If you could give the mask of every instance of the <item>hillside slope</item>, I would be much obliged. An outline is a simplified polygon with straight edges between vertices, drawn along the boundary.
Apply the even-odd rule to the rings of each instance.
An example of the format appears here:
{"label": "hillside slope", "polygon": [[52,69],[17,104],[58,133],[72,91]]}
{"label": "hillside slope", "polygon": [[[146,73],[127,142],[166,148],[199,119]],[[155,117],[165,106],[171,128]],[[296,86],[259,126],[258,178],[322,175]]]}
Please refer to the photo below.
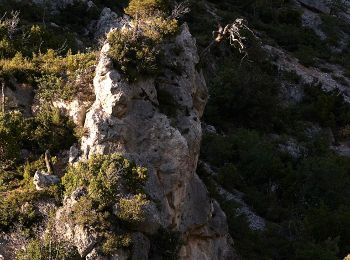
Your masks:
{"label": "hillside slope", "polygon": [[[350,117],[350,54],[350,13],[348,1],[304,0],[192,0],[180,3],[174,1],[148,0],[115,1],[111,0],[20,1],[0,0],[0,105],[0,259],[160,259],[344,259],[350,252],[350,151],[349,135]],[[240,21],[239,31],[241,45],[234,44],[219,28]]]}

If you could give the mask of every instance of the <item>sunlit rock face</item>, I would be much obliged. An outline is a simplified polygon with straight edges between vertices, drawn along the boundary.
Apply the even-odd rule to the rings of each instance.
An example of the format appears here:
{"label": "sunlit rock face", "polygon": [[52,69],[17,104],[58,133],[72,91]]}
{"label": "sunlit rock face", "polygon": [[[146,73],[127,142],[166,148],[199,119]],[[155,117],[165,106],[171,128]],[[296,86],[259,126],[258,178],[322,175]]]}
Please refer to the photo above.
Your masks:
{"label": "sunlit rock face", "polygon": [[[148,168],[149,178],[146,189],[152,200],[158,202],[158,207],[153,210],[149,217],[150,231],[153,227],[152,222],[170,230],[180,232],[184,243],[180,251],[180,259],[233,259],[232,242],[227,230],[226,217],[216,202],[210,200],[205,186],[196,174],[197,165],[202,134],[200,119],[203,113],[208,97],[205,81],[202,74],[196,69],[199,59],[194,38],[190,34],[187,25],[183,25],[179,34],[173,42],[163,45],[164,51],[162,74],[155,78],[141,78],[134,83],[128,83],[118,71],[113,68],[113,64],[107,54],[110,47],[107,43],[103,46],[94,81],[96,100],[87,114],[84,126],[89,134],[83,138],[81,147],[83,155],[82,159],[88,158],[95,154],[119,153]],[[142,231],[140,227],[140,232],[147,233],[146,229]]]}

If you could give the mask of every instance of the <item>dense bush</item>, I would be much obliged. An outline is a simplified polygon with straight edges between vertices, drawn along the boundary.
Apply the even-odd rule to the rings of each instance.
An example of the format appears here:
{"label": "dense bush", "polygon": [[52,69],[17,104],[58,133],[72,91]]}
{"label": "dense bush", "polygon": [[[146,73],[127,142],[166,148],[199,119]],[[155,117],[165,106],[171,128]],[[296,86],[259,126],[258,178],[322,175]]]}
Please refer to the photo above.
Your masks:
{"label": "dense bush", "polygon": [[35,203],[40,200],[50,198],[55,199],[56,204],[60,202],[61,196],[60,198],[61,191],[59,186],[53,186],[43,191],[36,191],[34,187],[33,187],[27,185],[2,194],[0,198],[0,229],[4,230],[8,230],[18,224],[20,224],[22,227],[30,229],[34,224],[40,222],[42,216],[40,215],[38,210],[35,207]]}
{"label": "dense bush", "polygon": [[137,17],[142,18],[146,18],[152,16],[158,12],[161,11],[166,11],[166,1],[164,0],[131,0],[128,6],[125,10],[126,13],[131,16],[135,18]]}
{"label": "dense bush", "polygon": [[[80,162],[74,166],[70,166],[62,180],[66,195],[69,195],[78,188],[86,190],[86,194],[74,205],[72,219],[75,224],[92,227],[97,231],[99,236],[102,240],[102,247],[105,254],[112,254],[117,248],[130,246],[131,240],[127,232],[122,232],[115,235],[114,228],[118,221],[120,227],[137,224],[144,220],[144,208],[149,202],[145,194],[143,194],[143,187],[147,179],[146,169],[137,166],[119,155],[114,154],[112,155],[97,155],[85,162]],[[116,216],[113,216],[112,209],[116,203],[118,208]],[[134,194],[131,198],[124,195],[127,190],[129,194]]]}
{"label": "dense bush", "polygon": [[[243,254],[254,260],[254,256],[247,245],[252,238],[255,242],[257,249],[264,254],[276,254],[280,256],[272,259],[319,259],[335,259],[339,256],[345,256],[349,249],[350,233],[350,223],[348,202],[350,198],[350,193],[346,191],[350,181],[349,158],[337,156],[328,149],[317,150],[308,149],[308,155],[297,160],[286,156],[278,147],[279,141],[274,141],[253,131],[241,130],[236,130],[235,133],[224,137],[220,136],[207,136],[204,140],[202,152],[202,158],[211,163],[217,170],[219,174],[215,177],[215,181],[228,190],[237,189],[245,193],[245,201],[254,208],[255,212],[267,220],[279,225],[280,229],[290,233],[289,238],[281,236],[276,230],[269,235],[265,232],[273,232],[269,228],[262,233],[256,234],[246,231],[240,236],[240,228],[234,223],[237,218],[232,203],[228,201],[224,209],[228,217],[232,234],[240,237],[239,248]],[[278,248],[272,243],[276,238],[280,244]],[[204,177],[206,181],[210,186],[210,179]],[[288,256],[284,254],[289,250]]]}
{"label": "dense bush", "polygon": [[61,56],[53,50],[49,50],[45,53],[34,54],[32,58],[26,58],[21,53],[17,53],[13,58],[7,59],[0,59],[0,76],[6,80],[14,78],[19,82],[30,83],[38,87],[37,94],[39,99],[46,101],[50,101],[59,99],[68,100],[68,101],[78,97],[82,100],[89,100],[93,97],[92,90],[92,86],[93,72],[96,61],[96,53],[92,52],[73,54],[69,51],[66,56]]}
{"label": "dense bush", "polygon": [[134,28],[115,30],[110,32],[107,38],[110,45],[109,55],[117,68],[124,74],[127,80],[134,81],[141,75],[153,75],[157,73],[159,69],[159,62],[161,50],[160,44],[166,37],[174,34],[178,29],[178,25],[177,20],[167,17],[165,10],[165,5],[163,0],[150,0],[144,1],[134,0],[129,3],[129,7],[125,9],[126,13],[133,17]]}
{"label": "dense bush", "polygon": [[118,212],[117,217],[121,220],[132,225],[136,225],[143,222],[145,219],[144,212],[145,206],[146,208],[149,203],[149,202],[144,195],[140,194],[138,194],[130,198],[121,198],[118,204]]}
{"label": "dense bush", "polygon": [[109,54],[118,70],[126,76],[128,80],[132,81],[136,79],[138,75],[151,75],[156,73],[158,68],[157,65],[157,59],[159,54],[159,50],[157,50],[155,45],[152,41],[145,37],[134,37],[133,32],[131,31],[122,31],[116,30],[108,34],[108,41],[111,47],[110,48]]}
{"label": "dense bush", "polygon": [[216,76],[211,78],[209,82],[209,88],[211,96],[209,100],[205,117],[209,122],[226,129],[233,126],[240,127],[253,127],[261,129],[268,130],[278,127],[278,117],[280,110],[278,96],[278,85],[276,71],[258,47],[251,54],[255,62],[251,63],[245,62],[240,65],[239,57],[224,61],[221,65]]}
{"label": "dense bush", "polygon": [[132,242],[131,236],[128,234],[124,235],[108,234],[107,234],[104,242],[102,246],[102,252],[106,255],[113,255],[111,254],[115,253],[116,249],[121,248],[127,248],[131,246]]}
{"label": "dense bush", "polygon": [[121,183],[132,192],[137,193],[135,194],[142,192],[143,186],[147,178],[147,176],[145,168],[140,167],[120,156],[115,154],[111,155],[96,155],[86,162],[79,162],[77,166],[70,166],[62,181],[66,191],[66,194],[70,194],[79,187],[86,187],[93,199],[99,200],[106,200],[104,201],[99,201],[104,205],[109,205],[115,198]]}
{"label": "dense bush", "polygon": [[44,239],[34,239],[28,242],[25,247],[18,251],[16,255],[18,260],[33,260],[56,259],[73,259],[78,260],[83,259],[79,255],[76,248],[71,247],[66,243],[59,242],[49,238],[47,235]]}
{"label": "dense bush", "polygon": [[[304,97],[301,102],[293,105],[280,104],[280,83],[300,86],[300,79],[294,75],[286,75],[271,65],[271,61],[259,53],[250,38],[247,43],[248,58],[241,63],[239,54],[224,46],[212,48],[209,59],[202,59],[203,67],[207,69],[210,97],[205,116],[206,122],[214,125],[218,131],[219,135],[209,135],[204,137],[201,153],[202,160],[209,162],[217,175],[213,176],[201,169],[198,172],[206,183],[211,195],[219,201],[228,219],[230,233],[235,242],[235,248],[242,259],[341,259],[349,253],[349,229],[350,225],[347,187],[350,180],[349,159],[338,156],[329,148],[333,138],[330,128],[335,135],[336,142],[349,136],[349,106],[338,92],[325,92],[318,86],[304,86]],[[325,60],[340,63],[347,68],[349,54],[348,47],[339,55],[332,54],[331,46],[339,46],[339,36],[348,29],[336,21],[336,17],[322,16],[322,30],[327,34],[327,39],[323,40],[310,29],[301,26],[301,12],[295,8],[293,1],[277,0],[257,0],[249,1],[239,0],[217,1],[211,0],[222,25],[232,21],[234,17],[244,17],[263,42],[289,51],[291,55],[297,57],[303,65],[314,66]],[[201,1],[191,1],[193,10],[188,19],[191,31],[199,41],[201,47],[207,47],[211,39],[211,31],[215,30],[217,21],[209,14]],[[263,231],[254,231],[250,229],[245,216],[238,214],[239,205],[231,200],[227,200],[219,195],[216,189],[216,182],[229,191],[239,190],[245,193],[244,200],[259,215],[267,220],[267,228]],[[291,137],[300,149],[300,154],[295,158],[281,148]]]}
{"label": "dense bush", "polygon": [[40,154],[44,152],[48,149],[54,152],[70,147],[76,140],[74,133],[74,124],[66,117],[61,115],[58,109],[43,106],[36,117],[28,118],[24,118],[20,112],[0,113],[0,162],[4,163],[7,161],[20,161],[19,155],[20,149],[26,149]]}

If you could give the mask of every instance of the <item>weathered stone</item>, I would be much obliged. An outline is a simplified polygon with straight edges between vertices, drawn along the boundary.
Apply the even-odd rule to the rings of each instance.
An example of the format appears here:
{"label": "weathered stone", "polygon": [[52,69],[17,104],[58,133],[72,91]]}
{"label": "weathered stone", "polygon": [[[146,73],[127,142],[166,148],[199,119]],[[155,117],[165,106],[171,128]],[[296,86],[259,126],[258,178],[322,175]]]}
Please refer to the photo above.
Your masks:
{"label": "weathered stone", "polygon": [[[264,49],[272,56],[274,57],[273,63],[277,66],[280,71],[287,71],[296,74],[300,79],[300,84],[309,85],[319,84],[324,91],[327,92],[337,90],[342,94],[346,102],[350,102],[350,91],[348,86],[350,83],[350,79],[344,77],[344,82],[339,82],[332,77],[332,74],[322,71],[318,68],[314,67],[307,67],[299,63],[299,60],[293,57],[282,49],[268,45],[263,45]],[[339,75],[343,75],[344,73],[343,69],[337,65],[328,64],[324,62],[322,66],[327,66],[327,68],[330,68]],[[301,93],[297,93],[299,100]],[[295,91],[299,91],[296,88]]]}
{"label": "weathered stone", "polygon": [[279,149],[283,152],[284,152],[290,155],[292,158],[297,159],[301,158],[306,152],[307,151],[305,147],[303,147],[297,143],[297,141],[293,139],[290,139],[284,143],[279,145]]}
{"label": "weathered stone", "polygon": [[[55,230],[60,239],[68,242],[76,247],[80,255],[83,257],[87,256],[91,252],[92,252],[95,246],[98,241],[98,235],[93,231],[93,227],[86,227],[81,225],[77,225],[70,217],[74,212],[74,206],[78,199],[74,194],[73,199],[69,197],[64,200],[64,206],[58,209],[56,215]],[[76,192],[73,193],[79,193],[77,190]]]}
{"label": "weathered stone", "polygon": [[80,154],[80,151],[76,145],[74,145],[70,147],[69,154],[69,163],[72,164],[76,162],[79,158]]}
{"label": "weathered stone", "polygon": [[100,17],[95,26],[92,30],[94,31],[95,40],[96,39],[101,39],[103,40],[108,32],[110,32],[111,29],[120,28],[122,27],[124,23],[127,19],[126,17],[118,17],[118,15],[109,8],[104,8],[101,13]]}
{"label": "weathered stone", "polygon": [[33,181],[35,185],[37,190],[42,190],[46,188],[59,183],[60,181],[59,177],[58,177],[54,175],[49,175],[49,174],[42,171],[36,171]]}
{"label": "weathered stone", "polygon": [[71,195],[71,199],[74,201],[79,201],[79,199],[87,194],[87,190],[84,188],[78,188],[78,189],[74,191]]}
{"label": "weathered stone", "polygon": [[82,102],[77,99],[74,100],[70,102],[66,102],[62,100],[58,101],[53,101],[53,106],[60,109],[60,111],[70,117],[76,125],[81,126],[85,125],[84,124],[85,118],[87,110],[91,104],[89,103],[91,102]]}
{"label": "weathered stone", "polygon": [[137,230],[143,232],[147,234],[152,234],[156,233],[160,226],[160,222],[161,222],[159,218],[159,213],[155,204],[156,203],[151,202],[145,206],[143,210],[145,217],[145,221],[144,221],[138,225]]}
{"label": "weathered stone", "polygon": [[[103,46],[94,81],[96,99],[86,117],[85,126],[88,132],[82,141],[83,158],[88,158],[95,154],[119,153],[135,161],[139,164],[147,167],[149,178],[145,188],[152,201],[157,201],[157,209],[150,210],[151,214],[146,215],[145,223],[136,229],[148,233],[152,233],[161,225],[165,228],[170,228],[175,231],[179,231],[184,237],[192,237],[190,233],[202,227],[204,236],[196,236],[194,243],[191,238],[183,247],[182,252],[186,252],[181,259],[200,259],[198,250],[202,250],[201,254],[208,259],[222,259],[223,251],[231,251],[231,244],[228,233],[216,232],[209,232],[210,227],[212,205],[204,185],[195,173],[198,159],[202,132],[200,118],[203,113],[208,96],[204,76],[195,68],[199,61],[195,40],[189,32],[187,25],[183,25],[179,34],[173,43],[169,43],[163,46],[164,53],[163,64],[164,73],[156,78],[140,79],[133,83],[128,83],[118,71],[113,68],[113,64],[107,54],[110,47],[107,43]],[[170,100],[163,100],[163,93],[171,97],[175,113],[166,113],[160,108]],[[177,72],[169,68],[175,64],[178,68]],[[180,51],[174,56],[174,48]],[[223,225],[227,225],[226,219],[222,219]]]}
{"label": "weathered stone", "polygon": [[314,32],[319,36],[321,40],[325,40],[327,37],[325,33],[321,30],[322,19],[321,19],[320,15],[307,9],[304,9],[302,16],[302,22],[303,26],[313,29]]}

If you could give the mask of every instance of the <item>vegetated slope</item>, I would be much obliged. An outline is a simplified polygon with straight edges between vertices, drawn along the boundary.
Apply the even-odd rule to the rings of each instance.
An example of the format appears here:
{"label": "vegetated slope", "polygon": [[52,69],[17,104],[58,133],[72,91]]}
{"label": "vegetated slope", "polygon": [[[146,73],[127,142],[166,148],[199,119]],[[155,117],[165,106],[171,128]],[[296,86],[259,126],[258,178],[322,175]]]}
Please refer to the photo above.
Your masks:
{"label": "vegetated slope", "polygon": [[[199,62],[196,45],[187,25],[178,20],[178,14],[171,12],[174,3],[165,1],[135,1],[114,6],[103,1],[20,1],[13,5],[8,1],[0,1],[0,7],[7,12],[1,23],[1,74],[5,100],[0,119],[0,144],[1,180],[0,217],[1,239],[0,254],[7,259],[221,259],[233,259],[234,253],[225,215],[217,203],[209,197],[205,186],[196,173],[202,130],[200,121],[207,99],[207,88],[201,71],[196,69]],[[13,8],[28,12],[21,21],[20,13],[9,11]],[[27,92],[25,99],[20,95]],[[106,3],[112,8],[104,8]]]}
{"label": "vegetated slope", "polygon": [[[228,218],[230,231],[241,259],[343,259],[350,251],[350,211],[348,186],[350,179],[348,150],[350,114],[349,97],[349,24],[347,6],[340,1],[263,1],[192,1],[192,11],[187,20],[202,49],[206,48],[211,38],[211,31],[217,30],[217,23],[224,25],[231,22],[237,17],[245,17],[256,38],[248,30],[245,34],[248,57],[242,60],[242,54],[227,44],[214,47],[201,58],[210,95],[204,118],[205,123],[216,127],[205,126],[206,131],[201,150],[201,159],[207,163],[199,167],[198,172],[213,196],[218,199]],[[247,203],[251,211],[266,221],[266,228],[257,230],[251,229],[252,219],[245,209]],[[222,187],[233,194],[222,192]]]}
{"label": "vegetated slope", "polygon": [[[165,40],[170,49],[164,53],[158,53],[163,43],[158,37],[172,31],[177,25],[160,19],[151,24],[155,28],[139,38],[117,31],[108,39],[116,48],[108,55],[104,54],[98,83],[107,86],[106,92],[97,91],[99,97],[88,118],[88,131],[83,128],[86,111],[95,99],[92,81],[99,49],[98,40],[108,30],[121,24],[118,18],[128,1],[77,1],[49,1],[44,5],[31,2],[1,0],[0,13],[5,13],[0,28],[0,81],[5,83],[6,112],[0,115],[0,253],[10,259],[17,257],[24,259],[46,258],[53,255],[63,259],[73,259],[88,255],[92,259],[109,255],[140,257],[178,258],[179,250],[183,258],[199,259],[225,248],[229,238],[226,234],[225,218],[216,202],[210,202],[203,186],[194,173],[200,131],[198,122],[207,94],[199,91],[203,82],[201,76],[185,91],[174,82],[179,78],[187,83],[188,59],[180,60],[187,53]],[[202,145],[201,164],[197,171],[213,197],[219,201],[226,214],[230,233],[235,242],[235,248],[242,259],[341,259],[350,252],[349,162],[347,148],[350,114],[348,102],[349,66],[347,8],[338,1],[323,4],[319,1],[232,1],[190,1],[191,12],[179,21],[187,21],[196,39],[201,61],[196,66],[197,73],[202,67],[209,89],[209,102],[204,116],[206,124],[215,126],[216,132],[209,126],[204,125],[205,136]],[[248,56],[242,60],[242,54],[227,44],[213,46],[209,52],[202,52],[212,41],[212,31],[217,29],[218,22],[223,25],[244,16],[255,35],[248,31],[244,32]],[[62,183],[40,191],[36,190],[32,182],[35,171],[46,169],[43,154],[48,148],[54,156],[55,174],[64,178]],[[144,208],[168,214],[163,220],[174,225],[150,235],[139,227],[158,227],[157,220],[145,222]],[[94,153],[112,153],[121,150],[143,164],[145,151],[150,155],[150,175],[142,168],[123,158],[109,155],[93,157]],[[163,130],[148,129],[149,123],[133,126],[129,119],[138,118],[141,122],[151,115],[163,120],[159,126],[169,129],[170,138]],[[79,159],[79,152],[73,144],[85,135],[83,155],[91,158],[65,170],[66,165]],[[146,177],[163,183],[157,192],[149,193],[159,186],[144,188]],[[141,145],[143,130],[154,133],[151,143]],[[71,229],[63,241],[55,230]],[[189,148],[190,162],[180,152]],[[173,171],[186,173],[187,182]],[[145,79],[161,79],[154,86]],[[128,13],[135,15],[138,9],[136,4]],[[201,238],[209,238],[214,243],[204,244]],[[75,124],[60,112],[67,111]],[[198,89],[193,97],[183,94]],[[18,25],[17,16],[11,10],[20,10]],[[190,228],[188,235],[178,234]],[[185,46],[194,46],[191,39]],[[124,53],[125,42],[130,50]]]}

